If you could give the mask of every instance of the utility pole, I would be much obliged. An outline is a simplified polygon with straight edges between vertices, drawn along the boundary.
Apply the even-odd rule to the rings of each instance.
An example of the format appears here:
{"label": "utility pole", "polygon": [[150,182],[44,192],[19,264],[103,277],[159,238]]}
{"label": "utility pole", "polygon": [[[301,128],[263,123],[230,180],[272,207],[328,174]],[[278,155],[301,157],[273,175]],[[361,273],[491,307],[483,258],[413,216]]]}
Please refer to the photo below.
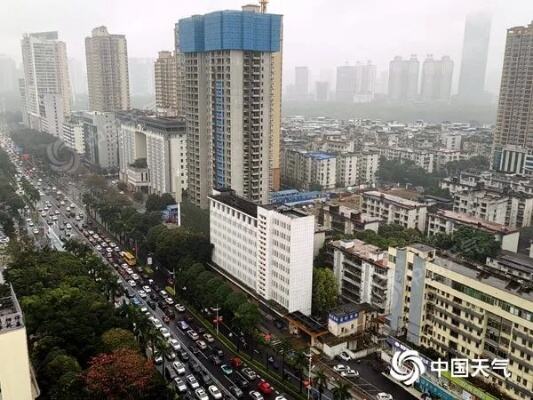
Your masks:
{"label": "utility pole", "polygon": [[308,375],[308,383],[307,400],[311,399],[310,398],[311,388],[311,379],[312,361],[312,353],[311,348],[310,346],[309,352],[309,356]]}
{"label": "utility pole", "polygon": [[219,336],[219,308],[217,303],[216,308],[216,322],[217,336]]}

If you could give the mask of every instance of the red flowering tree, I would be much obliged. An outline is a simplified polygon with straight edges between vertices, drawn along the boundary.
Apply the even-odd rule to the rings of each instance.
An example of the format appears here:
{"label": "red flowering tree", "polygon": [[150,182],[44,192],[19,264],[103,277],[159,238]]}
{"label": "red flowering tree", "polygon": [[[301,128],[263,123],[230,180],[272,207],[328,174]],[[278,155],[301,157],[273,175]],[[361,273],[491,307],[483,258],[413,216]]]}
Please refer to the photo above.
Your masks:
{"label": "red flowering tree", "polygon": [[90,392],[103,398],[114,400],[131,400],[140,398],[151,389],[151,385],[156,371],[152,362],[146,359],[138,352],[128,349],[121,349],[111,353],[102,353],[92,358],[85,374],[85,378],[87,386]]}

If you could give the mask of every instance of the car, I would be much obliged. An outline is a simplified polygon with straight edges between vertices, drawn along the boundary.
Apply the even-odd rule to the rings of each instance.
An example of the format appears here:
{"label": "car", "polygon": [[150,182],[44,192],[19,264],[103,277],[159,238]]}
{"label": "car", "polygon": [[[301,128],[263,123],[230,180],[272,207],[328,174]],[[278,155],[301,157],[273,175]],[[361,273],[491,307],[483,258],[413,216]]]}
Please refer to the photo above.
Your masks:
{"label": "car", "polygon": [[235,381],[238,386],[243,389],[245,389],[249,387],[249,381],[243,377],[239,375],[238,375],[236,380]]}
{"label": "car", "polygon": [[163,327],[159,329],[162,336],[166,339],[170,338],[171,335],[168,329],[164,327]]}
{"label": "car", "polygon": [[184,331],[188,331],[190,328],[190,327],[187,322],[181,320],[177,323],[179,327],[179,328]]}
{"label": "car", "polygon": [[216,346],[214,346],[213,349],[213,353],[217,355],[221,358],[225,357],[224,356],[224,354],[223,350]]}
{"label": "car", "polygon": [[168,342],[170,346],[171,346],[174,351],[178,351],[181,350],[181,345],[177,339],[173,338],[169,338]]}
{"label": "car", "polygon": [[222,371],[225,375],[231,375],[233,372],[233,370],[230,365],[224,364],[220,366]]}
{"label": "car", "polygon": [[263,380],[262,380],[258,383],[257,388],[262,394],[268,395],[272,393],[273,392],[273,388],[272,387],[267,381]]}
{"label": "car", "polygon": [[28,225],[31,227],[35,226],[34,225],[34,223],[30,221]]}
{"label": "car", "polygon": [[143,299],[146,299],[147,297],[147,295],[145,291],[143,290],[139,290],[138,292],[139,296]]}
{"label": "car", "polygon": [[232,367],[236,369],[239,369],[242,365],[242,360],[238,357],[233,357],[230,362]]}
{"label": "car", "polygon": [[222,399],[222,394],[218,387],[214,385],[210,385],[208,388],[208,391],[211,396],[216,400]]}
{"label": "car", "polygon": [[191,389],[196,389],[200,386],[197,380],[194,375],[190,374],[186,376],[186,380]]}
{"label": "car", "polygon": [[141,288],[146,292],[144,293],[150,294],[152,291],[150,287],[146,285],[145,285]]}
{"label": "car", "polygon": [[354,378],[359,376],[359,372],[351,368],[348,368],[347,370],[340,372],[341,376],[348,378]]}
{"label": "car", "polygon": [[176,353],[174,351],[170,351],[165,353],[165,359],[168,361],[174,361],[176,358]]}
{"label": "car", "polygon": [[222,361],[217,355],[213,354],[209,357],[211,361],[215,366],[217,366],[221,365]]}
{"label": "car", "polygon": [[393,396],[391,394],[383,392],[381,392],[376,395],[376,400],[393,400]]}
{"label": "car", "polygon": [[187,391],[187,387],[185,383],[181,378],[177,377],[175,378],[174,379],[174,385],[175,385],[178,392],[182,393]]}
{"label": "car", "polygon": [[250,391],[249,394],[250,398],[254,400],[264,400],[263,396],[259,392],[255,391]]}
{"label": "car", "polygon": [[169,324],[171,320],[167,315],[164,315],[163,317],[163,321],[167,324]]}
{"label": "car", "polygon": [[274,400],[286,400],[288,399],[284,396],[286,395],[279,395],[277,396],[276,396]]}
{"label": "car", "polygon": [[179,351],[178,355],[181,361],[186,362],[190,359],[189,354],[184,350],[180,350],[182,351]]}
{"label": "car", "polygon": [[47,215],[48,214],[44,211],[42,212],[41,213],[41,217],[46,217]]}
{"label": "car", "polygon": [[137,297],[133,296],[131,301],[134,305],[139,306],[142,304],[140,300]]}
{"label": "car", "polygon": [[58,219],[58,218],[55,214],[53,217],[52,215],[52,220],[55,221],[59,220]]}
{"label": "car", "polygon": [[168,297],[168,293],[164,290],[161,290],[159,293],[161,296],[162,297],[164,298]]}
{"label": "car", "polygon": [[186,332],[189,337],[193,340],[195,341],[199,339],[199,335],[193,330],[191,329]]}
{"label": "car", "polygon": [[161,365],[163,362],[163,357],[161,355],[157,355],[154,359],[154,363],[157,365]]}
{"label": "car", "polygon": [[131,275],[132,279],[134,279],[136,281],[140,280],[140,276],[138,274],[134,273],[132,274]]}
{"label": "car", "polygon": [[156,318],[154,317],[149,318],[149,319],[152,323],[156,329],[161,329],[163,326],[161,322]]}
{"label": "car", "polygon": [[343,364],[338,364],[333,367],[333,369],[334,371],[339,373],[347,370],[349,367]]}
{"label": "car", "polygon": [[206,332],[203,336],[205,340],[209,343],[213,343],[215,339],[214,338],[211,334],[207,333]]}
{"label": "car", "polygon": [[197,347],[201,350],[203,350],[207,349],[207,345],[205,341],[201,340],[197,340],[196,343]]}
{"label": "car", "polygon": [[257,378],[257,373],[256,375],[255,371],[248,367],[246,367],[241,370],[242,375],[246,377],[248,380],[253,381]]}
{"label": "car", "polygon": [[209,397],[203,388],[197,388],[195,391],[195,395],[198,400],[209,400]]}
{"label": "car", "polygon": [[136,282],[133,280],[128,280],[128,284],[133,287],[137,286],[136,285]]}
{"label": "car", "polygon": [[193,361],[192,360],[189,364],[189,367],[192,372],[197,374],[201,372],[202,370],[201,366],[197,363]]}
{"label": "car", "polygon": [[344,351],[342,351],[338,356],[341,360],[346,361],[350,361],[352,359],[348,353]]}
{"label": "car", "polygon": [[170,297],[167,297],[164,299],[167,304],[171,306],[174,304],[174,300]]}
{"label": "car", "polygon": [[244,393],[243,392],[240,388],[234,385],[233,385],[229,387],[230,394],[231,393],[237,398],[242,398]]}
{"label": "car", "polygon": [[174,361],[172,365],[177,374],[182,375],[183,375],[187,372],[186,371],[184,364],[178,361]]}
{"label": "car", "polygon": [[55,215],[59,215],[60,213],[60,211],[59,210],[55,210]]}
{"label": "car", "polygon": [[204,373],[201,375],[201,379],[204,385],[210,385],[212,382],[211,376],[206,373]]}
{"label": "car", "polygon": [[185,312],[186,310],[185,306],[184,306],[180,304],[175,304],[175,309],[179,312]]}
{"label": "car", "polygon": [[33,228],[33,234],[37,235],[38,233],[39,235],[39,229],[35,228],[34,230]]}

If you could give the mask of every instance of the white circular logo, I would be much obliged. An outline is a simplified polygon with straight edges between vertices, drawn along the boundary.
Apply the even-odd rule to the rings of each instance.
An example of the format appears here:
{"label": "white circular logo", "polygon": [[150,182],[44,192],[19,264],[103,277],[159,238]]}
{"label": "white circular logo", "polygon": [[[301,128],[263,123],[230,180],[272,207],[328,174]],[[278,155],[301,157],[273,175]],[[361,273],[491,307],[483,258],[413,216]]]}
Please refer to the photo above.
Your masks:
{"label": "white circular logo", "polygon": [[396,380],[403,383],[408,386],[417,381],[420,376],[426,372],[426,368],[418,352],[414,350],[407,350],[395,353],[391,361],[391,366],[390,375]]}

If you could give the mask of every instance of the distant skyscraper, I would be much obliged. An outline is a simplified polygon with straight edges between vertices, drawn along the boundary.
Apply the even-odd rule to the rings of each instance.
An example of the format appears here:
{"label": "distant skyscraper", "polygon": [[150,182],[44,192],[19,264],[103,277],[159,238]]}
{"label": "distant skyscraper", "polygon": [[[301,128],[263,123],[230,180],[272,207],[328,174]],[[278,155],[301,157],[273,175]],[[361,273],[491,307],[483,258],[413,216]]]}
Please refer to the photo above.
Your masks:
{"label": "distant skyscraper", "polygon": [[374,96],[375,91],[376,75],[376,66],[372,64],[372,62],[368,60],[367,64],[362,64],[358,63],[356,66],[355,91],[355,96],[354,100],[357,102],[368,102],[372,100]]}
{"label": "distant skyscraper", "polygon": [[282,16],[260,13],[259,6],[244,6],[242,11],[223,11],[200,15],[180,20],[176,27],[178,31],[179,49],[183,55],[185,71],[185,111],[187,124],[188,190],[193,203],[204,208],[208,207],[208,197],[213,189],[232,188],[238,195],[258,203],[268,203],[270,192],[274,185],[275,154],[279,149],[275,143],[279,138],[279,124],[281,101],[281,50]]}
{"label": "distant skyscraper", "polygon": [[336,101],[343,102],[353,102],[356,88],[357,70],[355,66],[344,65],[346,66],[337,66],[336,83]]}
{"label": "distant skyscraper", "polygon": [[75,97],[78,94],[86,94],[88,89],[87,86],[87,80],[86,67],[83,62],[73,58],[69,58],[69,67],[70,77],[73,93]]}
{"label": "distant skyscraper", "polygon": [[89,95],[89,109],[92,111],[109,111],[128,110],[130,107],[130,101],[128,67],[127,43],[124,35],[109,34],[105,26],[101,26],[92,30],[92,37],[85,38],[88,83]]}
{"label": "distant skyscraper", "polygon": [[308,100],[309,84],[309,71],[308,67],[304,66],[296,66],[295,69],[295,74],[294,95],[296,100]]}
{"label": "distant skyscraper", "polygon": [[328,100],[329,92],[329,82],[325,81],[317,81],[315,84],[315,92],[316,100],[319,101],[326,101]]}
{"label": "distant skyscraper", "polygon": [[423,64],[422,70],[421,89],[421,99],[428,102],[437,101],[449,101],[450,99],[453,71],[453,62],[449,56],[444,56],[439,60],[435,60],[432,55],[428,55]]}
{"label": "distant skyscraper", "polygon": [[388,87],[389,99],[393,101],[410,101],[415,100],[418,94],[419,63],[415,55],[412,55],[409,60],[403,60],[401,56],[397,56],[390,62],[389,69],[389,80]]}
{"label": "distant skyscraper", "polygon": [[177,67],[177,59],[175,53],[168,51],[160,51],[158,57],[154,63],[155,83],[156,111],[160,114],[170,116],[178,116],[178,80],[177,76],[178,72]]}
{"label": "distant skyscraper", "polygon": [[494,150],[493,159],[493,165],[495,169],[508,173],[533,173],[533,99],[532,95],[533,67],[533,21],[528,27],[515,27],[508,29],[500,89],[496,125],[493,137]]}
{"label": "distant skyscraper", "polygon": [[484,13],[473,14],[468,15],[466,20],[459,82],[458,95],[460,101],[472,103],[477,103],[487,98],[484,90],[488,49],[490,36],[491,22],[491,15]]}
{"label": "distant skyscraper", "polygon": [[128,58],[129,82],[131,95],[148,96],[154,96],[154,59],[150,58]]}
{"label": "distant skyscraper", "polygon": [[[21,43],[25,85],[24,92],[25,110],[27,114],[27,124],[34,129],[46,131],[60,137],[61,132],[48,130],[47,121],[57,116],[60,120],[54,121],[52,126],[62,126],[64,115],[70,114],[71,102],[71,91],[68,68],[68,63],[65,43],[58,40],[58,32],[45,32],[39,33],[25,34]],[[60,116],[55,109],[53,116],[45,113],[51,104],[56,104],[62,111]]]}
{"label": "distant skyscraper", "polygon": [[9,93],[18,91],[18,82],[16,65],[14,60],[9,57],[4,55],[0,55],[0,93]]}

